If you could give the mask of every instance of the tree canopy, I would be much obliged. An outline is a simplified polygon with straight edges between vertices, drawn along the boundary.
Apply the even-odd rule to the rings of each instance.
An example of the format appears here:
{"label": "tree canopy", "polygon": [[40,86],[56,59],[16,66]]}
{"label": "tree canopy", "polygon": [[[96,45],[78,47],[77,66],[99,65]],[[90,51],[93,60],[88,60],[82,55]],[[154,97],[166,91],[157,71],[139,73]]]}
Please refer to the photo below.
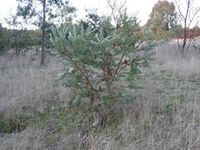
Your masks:
{"label": "tree canopy", "polygon": [[75,8],[70,6],[69,5],[69,1],[67,0],[17,0],[18,2],[17,16],[21,16],[25,19],[31,19],[32,23],[42,29],[42,43],[41,60],[40,64],[43,65],[45,62],[45,50],[48,30],[50,26],[56,22],[59,23],[69,20],[70,20],[69,14],[73,13],[75,10]]}
{"label": "tree canopy", "polygon": [[173,28],[176,27],[177,23],[177,17],[175,9],[176,9],[174,4],[173,2],[169,2],[165,0],[163,1],[159,0],[154,6],[152,9],[152,12],[150,14],[150,18],[147,23],[147,26],[150,27],[154,34],[158,35],[168,31]]}
{"label": "tree canopy", "polygon": [[55,24],[55,19],[57,24],[58,23],[59,23],[70,20],[71,18],[71,13],[73,13],[76,9],[70,5],[68,0],[16,0],[18,1],[17,16],[21,16],[26,20],[31,19],[31,23],[41,28],[42,28],[43,11],[42,6],[44,3],[45,1],[45,11],[46,17],[45,22],[49,24]]}

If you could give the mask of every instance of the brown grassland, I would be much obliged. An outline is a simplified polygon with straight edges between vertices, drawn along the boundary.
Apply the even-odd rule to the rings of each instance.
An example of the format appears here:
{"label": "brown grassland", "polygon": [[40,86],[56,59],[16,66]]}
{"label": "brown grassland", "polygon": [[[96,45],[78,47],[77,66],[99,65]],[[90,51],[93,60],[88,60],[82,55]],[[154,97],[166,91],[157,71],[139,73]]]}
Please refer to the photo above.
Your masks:
{"label": "brown grassland", "polygon": [[[119,118],[114,120],[110,119],[110,125],[91,131],[86,131],[88,126],[82,126],[84,123],[84,118],[87,113],[84,109],[80,110],[75,109],[68,111],[68,104],[73,93],[70,89],[61,85],[58,77],[63,67],[61,63],[54,57],[48,56],[46,66],[39,66],[39,57],[31,55],[10,58],[9,54],[0,56],[0,150],[46,150],[107,150],[196,150],[200,149],[200,57],[200,53],[192,48],[190,48],[188,57],[183,59],[175,45],[165,43],[160,45],[154,49],[155,53],[154,58],[150,63],[150,68],[143,68],[140,76],[133,86],[134,88],[130,92],[132,97],[127,104],[116,106],[112,118]],[[81,135],[83,131],[88,133],[86,137]]]}

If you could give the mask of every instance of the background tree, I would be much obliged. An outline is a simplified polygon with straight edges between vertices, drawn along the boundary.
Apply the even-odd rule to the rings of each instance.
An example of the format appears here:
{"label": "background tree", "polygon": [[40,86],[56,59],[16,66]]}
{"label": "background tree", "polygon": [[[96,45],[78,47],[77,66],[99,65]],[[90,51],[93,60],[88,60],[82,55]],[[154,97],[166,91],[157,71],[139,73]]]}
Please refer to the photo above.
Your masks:
{"label": "background tree", "polygon": [[100,24],[103,18],[102,17],[98,15],[96,11],[88,11],[88,14],[86,15],[86,19],[79,21],[79,24],[82,25],[85,30],[89,27],[93,28],[91,29],[97,29],[97,31],[99,27],[100,29]]}
{"label": "background tree", "polygon": [[0,25],[0,53],[2,53],[6,51],[6,48],[7,50],[10,45],[10,34],[8,29],[2,27],[1,23]]}
{"label": "background tree", "polygon": [[177,7],[179,20],[181,25],[182,23],[183,27],[183,30],[180,31],[179,34],[178,46],[181,51],[182,55],[183,56],[187,56],[189,45],[190,47],[190,43],[188,42],[190,31],[191,25],[194,25],[198,23],[199,21],[198,22],[200,11],[200,7],[196,7],[195,5],[195,1],[193,0],[186,0],[182,1],[178,0],[175,0],[176,5]]}
{"label": "background tree", "polygon": [[20,30],[13,29],[11,30],[10,31],[10,48],[14,48],[15,50],[15,51],[16,56],[19,56],[23,48],[25,53],[25,51],[27,52],[29,47],[32,46],[37,46],[41,44],[41,39],[40,41],[41,33],[37,32],[37,30],[33,31],[35,30],[24,30],[26,29]]}
{"label": "background tree", "polygon": [[171,30],[177,26],[177,19],[176,15],[175,6],[173,2],[169,2],[165,0],[163,1],[159,0],[154,6],[150,15],[150,18],[147,23],[146,26],[150,28],[156,37],[160,39],[160,37],[164,37],[167,33],[171,33],[169,32],[174,30]]}
{"label": "background tree", "polygon": [[69,2],[66,0],[17,0],[18,2],[17,16],[21,16],[25,19],[31,19],[33,24],[40,28],[42,31],[42,42],[41,59],[40,63],[42,66],[45,62],[45,47],[46,43],[47,31],[48,27],[53,24],[53,20],[57,22],[58,23],[65,21],[70,20],[70,18],[69,14],[73,13],[75,10],[75,8],[69,6]]}

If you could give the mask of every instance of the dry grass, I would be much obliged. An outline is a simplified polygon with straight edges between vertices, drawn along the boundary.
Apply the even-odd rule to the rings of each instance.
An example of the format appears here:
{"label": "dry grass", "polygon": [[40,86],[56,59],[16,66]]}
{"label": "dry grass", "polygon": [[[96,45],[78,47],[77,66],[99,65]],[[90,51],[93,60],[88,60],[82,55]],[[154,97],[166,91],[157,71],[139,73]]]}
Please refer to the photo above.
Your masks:
{"label": "dry grass", "polygon": [[69,90],[59,86],[55,86],[58,75],[62,68],[62,64],[54,62],[57,61],[52,58],[48,58],[47,62],[47,66],[39,66],[38,61],[39,63],[39,57],[33,58],[33,56],[25,56],[27,57],[20,56],[19,58],[15,58],[15,57],[11,60],[9,60],[9,57],[1,56],[0,59],[0,110],[4,111],[8,113],[9,112],[16,114],[17,113],[24,113],[24,111],[36,111],[43,112],[49,109],[53,109],[49,107],[54,105],[52,103],[58,104],[66,98],[66,94]]}
{"label": "dry grass", "polygon": [[156,65],[152,66],[154,67],[158,67],[159,70],[161,66],[163,70],[167,70],[171,72],[172,73],[186,76],[190,75],[199,74],[200,72],[199,65],[200,67],[200,55],[199,51],[198,51],[191,46],[188,52],[188,54],[186,58],[183,58],[180,51],[175,43],[170,43],[166,44],[161,45],[156,48]]}
{"label": "dry grass", "polygon": [[[79,129],[75,132],[69,133],[65,132],[65,127],[61,130],[57,130],[62,122],[57,122],[58,119],[54,116],[49,114],[45,121],[43,120],[30,126],[26,129],[18,133],[7,134],[0,137],[0,149],[4,150],[9,149],[18,149],[23,150],[28,149],[77,150],[147,150],[180,150],[185,149],[192,150],[196,150],[200,149],[200,103],[199,98],[200,94],[199,90],[200,86],[200,68],[199,70],[200,62],[199,55],[196,51],[192,50],[189,56],[185,59],[181,58],[178,50],[173,45],[167,44],[156,47],[155,59],[151,64],[151,68],[143,71],[140,79],[136,82],[135,87],[131,94],[133,95],[132,102],[121,106],[124,118],[122,118],[121,122],[117,128],[108,127],[99,132],[89,132],[87,136],[81,136]],[[11,114],[28,112],[33,113],[34,111],[41,112],[49,112],[55,107],[59,107],[67,102],[69,90],[56,84],[57,76],[62,68],[62,65],[53,58],[49,58],[47,66],[41,67],[37,64],[38,60],[33,60],[27,56],[23,58],[10,60],[4,56],[0,58],[0,110],[4,111],[6,115]],[[33,111],[28,111],[30,109]]]}

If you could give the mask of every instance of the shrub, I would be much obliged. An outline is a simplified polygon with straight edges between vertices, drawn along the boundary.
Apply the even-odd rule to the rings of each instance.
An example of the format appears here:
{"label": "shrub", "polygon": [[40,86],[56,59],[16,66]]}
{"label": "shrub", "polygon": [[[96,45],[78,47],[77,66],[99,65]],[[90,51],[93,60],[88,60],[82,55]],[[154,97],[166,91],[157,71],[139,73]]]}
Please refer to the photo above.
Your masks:
{"label": "shrub", "polygon": [[73,100],[73,104],[76,103],[81,104],[84,99],[89,101],[90,108],[94,111],[98,111],[102,110],[102,106],[104,108],[112,106],[114,103],[119,102],[122,91],[129,87],[128,84],[135,80],[140,71],[141,66],[148,63],[148,57],[143,55],[142,51],[146,54],[145,50],[149,50],[151,47],[150,42],[144,41],[144,35],[138,23],[136,18],[131,18],[126,15],[123,15],[120,20],[121,24],[116,26],[116,27],[111,24],[111,19],[108,17],[103,18],[100,23],[100,28],[96,29],[89,28],[85,29],[79,25],[68,25],[52,29],[52,38],[55,45],[56,51],[66,65],[66,68],[61,76],[65,84],[74,88],[79,94],[76,93]]}
{"label": "shrub", "polygon": [[0,23],[0,54],[4,53],[9,45],[10,37],[9,32],[5,27],[4,29]]}
{"label": "shrub", "polygon": [[9,118],[5,118],[1,120],[0,121],[0,133],[8,133],[19,132],[25,129],[27,126],[29,122],[30,118],[25,117],[21,116],[13,116]]}

